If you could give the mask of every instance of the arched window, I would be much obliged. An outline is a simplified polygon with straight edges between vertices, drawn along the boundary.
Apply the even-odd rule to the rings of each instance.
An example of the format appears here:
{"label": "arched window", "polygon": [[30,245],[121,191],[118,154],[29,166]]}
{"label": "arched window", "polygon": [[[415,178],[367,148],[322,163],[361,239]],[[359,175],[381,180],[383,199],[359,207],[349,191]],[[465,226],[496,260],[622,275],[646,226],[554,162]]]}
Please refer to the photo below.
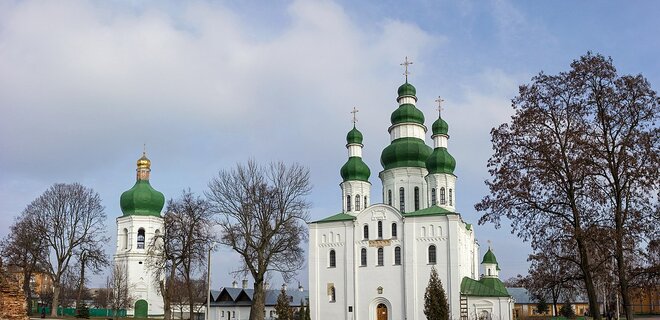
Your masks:
{"label": "arched window", "polygon": [[449,205],[452,206],[453,206],[453,190],[451,189],[449,189],[448,197]]}
{"label": "arched window", "polygon": [[335,238],[337,239],[335,240],[337,243],[341,242],[341,235],[339,234],[337,234]]}
{"label": "arched window", "polygon": [[145,230],[142,228],[141,227],[138,231],[137,240],[137,248],[140,249],[144,249],[145,247]]}
{"label": "arched window", "polygon": [[377,258],[378,266],[383,266],[384,264],[384,255],[383,251],[384,251],[382,247],[379,247],[377,251]]}
{"label": "arched window", "polygon": [[430,245],[428,249],[428,263],[431,264],[436,264],[437,259],[436,258],[436,246],[434,245]]}
{"label": "arched window", "polygon": [[421,227],[421,235],[422,237],[426,237],[426,229],[425,227]]}
{"label": "arched window", "polygon": [[367,196],[364,196],[364,207],[366,208],[368,205]]}
{"label": "arched window", "polygon": [[397,236],[397,225],[396,223],[392,223],[391,230],[391,236],[392,238],[396,238]]}
{"label": "arched window", "polygon": [[491,270],[489,267],[487,270],[488,276],[492,275],[491,274]]}
{"label": "arched window", "polygon": [[367,250],[366,248],[362,248],[361,250],[361,254],[360,265],[363,266],[367,266]]}
{"label": "arched window", "polygon": [[383,238],[383,232],[382,221],[378,221],[377,226],[377,230],[378,238],[381,239]]}
{"label": "arched window", "polygon": [[355,209],[356,211],[360,211],[361,210],[360,201],[360,197],[361,196],[357,195],[355,197]]}
{"label": "arched window", "polygon": [[326,243],[327,241],[327,236],[324,234],[322,237],[322,243]]}
{"label": "arched window", "polygon": [[336,267],[336,255],[335,250],[330,250],[329,255],[329,267],[333,268]]}
{"label": "arched window", "polygon": [[388,201],[388,205],[390,205],[391,207],[392,203],[392,191],[390,190],[388,190],[388,195],[387,197]]}
{"label": "arched window", "polygon": [[347,207],[346,211],[348,212],[352,211],[351,208],[351,197],[352,196],[348,195],[346,197],[346,207]]}
{"label": "arched window", "polygon": [[436,195],[436,190],[437,189],[433,188],[431,190],[431,205],[436,205],[437,202],[435,201],[437,200]]}
{"label": "arched window", "polygon": [[429,236],[432,237],[435,235],[434,232],[434,226],[432,225],[430,225],[429,230]]}
{"label": "arched window", "polygon": [[333,285],[330,289],[329,302],[335,302],[336,300],[336,291],[334,286]]}
{"label": "arched window", "polygon": [[414,190],[414,209],[415,211],[419,210],[420,206],[419,204],[420,202],[419,192],[419,188],[417,187],[415,187]]}
{"label": "arched window", "polygon": [[443,187],[441,188],[440,189],[440,203],[441,205],[445,205],[446,203],[446,199],[445,188]]}
{"label": "arched window", "polygon": [[394,264],[397,265],[401,265],[401,248],[397,246],[397,247],[394,248]]}
{"label": "arched window", "polygon": [[123,237],[122,241],[123,243],[122,245],[124,250],[128,250],[128,242],[129,244],[128,235],[128,229],[124,228],[123,231]]}
{"label": "arched window", "polygon": [[368,225],[365,224],[363,228],[363,238],[364,240],[368,240],[369,238],[369,230]]}
{"label": "arched window", "polygon": [[399,194],[400,204],[399,202],[400,208],[400,212],[405,212],[405,191],[403,187],[402,186],[399,190]]}

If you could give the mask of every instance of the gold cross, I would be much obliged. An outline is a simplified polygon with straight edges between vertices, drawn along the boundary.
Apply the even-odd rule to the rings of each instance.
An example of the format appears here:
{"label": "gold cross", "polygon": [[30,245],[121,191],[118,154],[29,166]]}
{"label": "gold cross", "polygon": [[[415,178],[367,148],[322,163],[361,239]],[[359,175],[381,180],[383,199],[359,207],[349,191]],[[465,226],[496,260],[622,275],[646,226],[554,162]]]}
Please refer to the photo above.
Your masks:
{"label": "gold cross", "polygon": [[144,143],[143,146],[143,156],[146,156],[146,143]]}
{"label": "gold cross", "polygon": [[441,117],[441,111],[443,110],[442,105],[442,103],[445,101],[439,96],[437,97],[439,98],[434,101],[438,103],[438,105],[437,109],[439,113],[439,117]]}
{"label": "gold cross", "polygon": [[354,126],[357,121],[356,115],[359,110],[355,107],[354,106],[353,111],[349,112],[353,114],[353,125],[354,123]]}
{"label": "gold cross", "polygon": [[410,73],[409,74],[408,67],[409,65],[413,64],[413,61],[409,61],[407,56],[406,55],[404,62],[400,64],[400,65],[404,66],[405,70],[404,75],[406,79],[406,83],[407,82],[407,78]]}

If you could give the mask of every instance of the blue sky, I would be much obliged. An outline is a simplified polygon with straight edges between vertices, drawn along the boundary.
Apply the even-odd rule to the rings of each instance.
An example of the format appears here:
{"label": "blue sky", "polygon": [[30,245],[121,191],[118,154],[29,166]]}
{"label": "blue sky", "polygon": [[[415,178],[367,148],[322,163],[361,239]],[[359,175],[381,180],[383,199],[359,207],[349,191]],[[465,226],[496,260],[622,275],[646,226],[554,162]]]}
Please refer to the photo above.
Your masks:
{"label": "blue sky", "polygon": [[[113,2],[97,1],[0,1],[0,236],[5,236],[12,221],[30,201],[56,182],[80,182],[99,191],[106,208],[108,233],[113,239],[106,252],[113,255],[120,194],[134,184],[135,164],[145,142],[152,162],[152,185],[171,199],[188,187],[201,195],[212,175],[245,160],[298,162],[310,168],[313,184],[311,217],[316,220],[340,211],[339,169],[346,159],[345,134],[351,127],[351,108],[360,108],[358,126],[365,136],[364,160],[372,170],[372,199],[380,201],[379,154],[388,143],[389,116],[396,107],[396,88],[404,81],[400,64],[406,55],[414,61],[409,81],[417,87],[419,108],[425,112],[428,127],[436,117],[434,100],[441,95],[445,101],[444,117],[450,126],[449,150],[457,160],[457,205],[465,220],[476,223],[480,216],[472,206],[488,193],[483,181],[488,178],[486,162],[491,153],[489,129],[507,121],[511,114],[510,100],[517,94],[517,87],[539,72],[554,73],[567,69],[571,61],[590,50],[613,58],[620,73],[642,73],[656,89],[660,80],[659,2],[655,1],[462,1],[190,1]],[[507,224],[497,230],[489,225],[475,227],[482,248],[491,239],[505,279],[526,272],[529,246],[511,234]],[[214,255],[214,286],[231,284],[232,253],[224,248]],[[304,269],[297,278],[305,285],[308,277]],[[91,285],[101,285],[103,277],[97,276]]]}

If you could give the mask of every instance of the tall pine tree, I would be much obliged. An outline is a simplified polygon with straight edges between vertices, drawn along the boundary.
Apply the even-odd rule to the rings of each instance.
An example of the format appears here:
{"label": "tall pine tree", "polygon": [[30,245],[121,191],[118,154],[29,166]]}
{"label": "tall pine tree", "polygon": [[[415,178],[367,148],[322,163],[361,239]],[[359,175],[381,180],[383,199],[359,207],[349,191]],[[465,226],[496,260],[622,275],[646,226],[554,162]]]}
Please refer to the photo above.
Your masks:
{"label": "tall pine tree", "polygon": [[278,320],[293,320],[293,313],[290,307],[289,298],[286,292],[284,284],[278,297],[277,302],[275,308]]}
{"label": "tall pine tree", "polygon": [[425,299],[424,306],[424,313],[428,320],[449,320],[448,305],[444,289],[436,271],[435,267],[432,267],[428,286],[427,286],[424,298]]}

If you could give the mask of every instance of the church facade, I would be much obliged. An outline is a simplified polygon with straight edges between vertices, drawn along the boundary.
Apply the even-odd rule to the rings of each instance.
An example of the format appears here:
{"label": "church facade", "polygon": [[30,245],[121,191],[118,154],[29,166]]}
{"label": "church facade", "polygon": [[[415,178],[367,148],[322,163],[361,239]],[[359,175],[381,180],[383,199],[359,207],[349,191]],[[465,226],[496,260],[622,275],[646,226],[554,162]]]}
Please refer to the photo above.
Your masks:
{"label": "church facade", "polygon": [[433,149],[425,143],[427,131],[424,114],[416,106],[416,88],[407,81],[398,88],[398,108],[391,114],[391,125],[388,130],[391,142],[382,152],[380,160],[383,169],[379,174],[382,184],[382,203],[371,203],[370,168],[362,161],[363,134],[354,126],[347,136],[348,160],[341,169],[342,212],[309,224],[309,265],[311,319],[391,320],[397,319],[418,320],[426,319],[424,312],[424,296],[432,268],[436,269],[446,292],[451,319],[481,317],[511,319],[512,301],[506,290],[490,290],[491,286],[501,282],[497,276],[498,265],[483,264],[492,270],[485,284],[479,277],[479,248],[472,225],[466,222],[456,210],[456,198],[461,195],[456,190],[455,160],[448,151],[449,125],[439,116],[432,125]]}
{"label": "church facade", "polygon": [[127,314],[140,318],[146,318],[150,316],[162,316],[164,312],[163,299],[157,287],[156,280],[157,274],[147,267],[148,263],[149,247],[155,238],[163,233],[164,223],[161,213],[165,200],[163,194],[152,187],[149,182],[151,162],[144,154],[137,162],[137,175],[135,185],[121,195],[120,204],[123,215],[116,219],[117,225],[117,245],[114,260],[115,268],[126,276],[129,292],[135,303],[127,309]]}

